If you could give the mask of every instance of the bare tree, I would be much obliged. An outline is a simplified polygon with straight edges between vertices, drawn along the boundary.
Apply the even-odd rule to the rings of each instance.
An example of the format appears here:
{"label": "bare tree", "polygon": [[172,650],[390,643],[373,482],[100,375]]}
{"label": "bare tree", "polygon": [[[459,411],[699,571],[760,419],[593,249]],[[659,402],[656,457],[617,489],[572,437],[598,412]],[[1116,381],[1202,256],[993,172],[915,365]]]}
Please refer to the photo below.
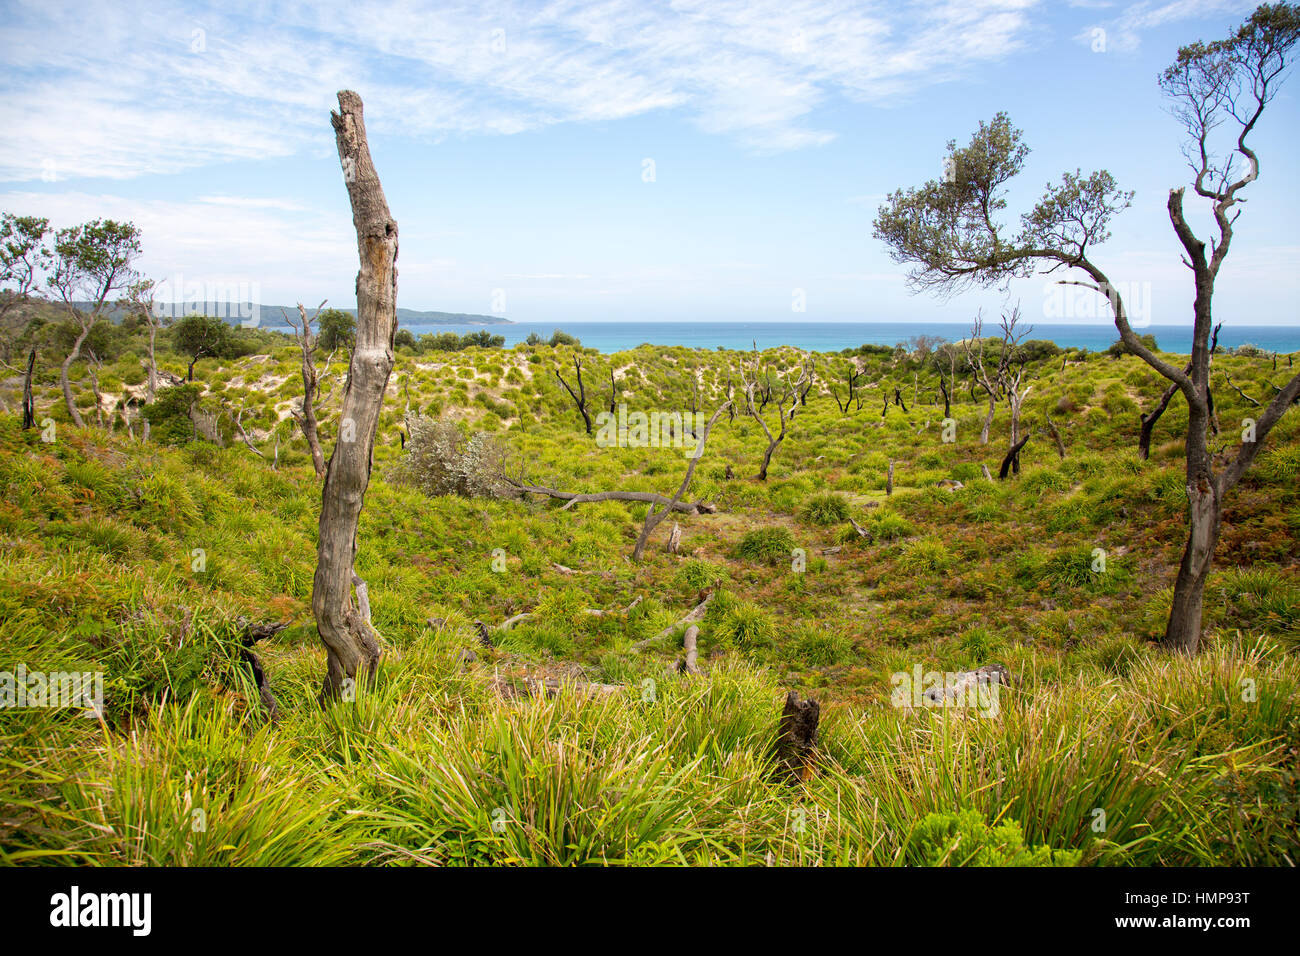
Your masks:
{"label": "bare tree", "polygon": [[326,304],[324,299],[310,318],[301,302],[297,305],[299,318],[296,322],[286,313],[282,312],[286,322],[293,330],[299,345],[301,356],[301,371],[304,387],[301,413],[294,415],[307,442],[317,477],[324,477],[326,470],[318,432],[316,401],[319,395],[319,378],[315,363],[315,354],[318,347],[318,337],[312,335],[312,324]]}
{"label": "bare tree", "polygon": [[575,352],[572,357],[575,368],[578,390],[577,394],[556,368],[554,372],[557,378],[569,393],[584,421],[586,431],[588,435],[592,435],[592,422],[587,406],[587,398],[582,377],[582,364],[581,357]]}
{"label": "bare tree", "polygon": [[391,215],[367,143],[361,98],[353,91],[338,92],[339,112],[330,114],[357,233],[360,268],[357,279],[357,334],[342,404],[339,436],[325,473],[319,526],[318,561],[313,584],[312,606],[319,635],[327,651],[327,671],[322,688],[322,702],[337,697],[363,677],[373,677],[382,652],[371,623],[367,584],[355,572],[358,523],[371,473],[373,449],[384,395],[394,362],[398,228]]}
{"label": "bare tree", "polygon": [[[957,363],[959,347],[945,342],[931,354],[931,360],[939,377],[939,384],[944,402],[944,418],[951,418],[951,403],[955,390]],[[947,365],[946,376],[944,366]]]}
{"label": "bare tree", "polygon": [[832,397],[841,413],[847,415],[855,398],[855,390],[858,381],[863,373],[856,361],[851,361],[845,373],[845,379],[847,387],[846,399],[841,403],[832,385],[830,389]]}
{"label": "bare tree", "polygon": [[[758,376],[757,357],[754,368],[747,369],[742,366],[742,389],[745,396],[747,413],[758,422],[768,441],[759,470],[755,476],[756,480],[765,481],[770,462],[776,450],[786,436],[790,414],[807,370],[800,367],[801,377],[792,383],[788,376],[782,380],[783,391],[776,404],[779,417],[779,432],[775,435],[762,415],[763,404],[755,405],[755,397],[765,389],[770,396],[773,389],[770,377],[770,369],[764,369],[764,383],[760,383]],[[788,398],[791,402],[790,411],[785,407]]]}

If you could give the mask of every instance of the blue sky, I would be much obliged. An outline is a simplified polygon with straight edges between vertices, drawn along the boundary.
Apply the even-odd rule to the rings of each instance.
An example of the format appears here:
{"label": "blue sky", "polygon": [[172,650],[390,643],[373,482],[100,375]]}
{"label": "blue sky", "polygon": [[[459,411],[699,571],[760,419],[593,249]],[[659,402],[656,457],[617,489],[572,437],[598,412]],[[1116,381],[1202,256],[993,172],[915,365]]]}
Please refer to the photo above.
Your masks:
{"label": "blue sky", "polygon": [[[355,241],[328,117],[337,89],[355,88],[364,98],[373,155],[401,233],[399,304],[409,308],[503,314],[520,321],[755,319],[961,321],[1008,301],[999,291],[942,301],[912,293],[871,232],[872,217],[886,192],[940,175],[946,141],[965,141],[980,120],[1007,110],[1033,150],[1010,207],[1023,210],[1062,170],[1107,168],[1138,196],[1094,258],[1128,294],[1140,322],[1186,323],[1192,288],[1164,209],[1169,188],[1188,181],[1177,123],[1165,112],[1155,79],[1183,42],[1225,36],[1254,6],[1227,0],[867,2],[828,0],[549,3],[63,4],[42,1],[5,4],[1,28],[0,209],[50,216],[58,226],[99,216],[131,219],[144,229],[144,270],[159,281],[256,290],[262,302],[354,305]],[[1254,142],[1262,160],[1215,298],[1218,316],[1234,324],[1300,324],[1299,88],[1294,78],[1268,110]],[[1030,321],[1109,320],[1099,304],[1037,278],[1018,282],[1009,291]],[[1193,221],[1208,238],[1209,214],[1200,209]]]}

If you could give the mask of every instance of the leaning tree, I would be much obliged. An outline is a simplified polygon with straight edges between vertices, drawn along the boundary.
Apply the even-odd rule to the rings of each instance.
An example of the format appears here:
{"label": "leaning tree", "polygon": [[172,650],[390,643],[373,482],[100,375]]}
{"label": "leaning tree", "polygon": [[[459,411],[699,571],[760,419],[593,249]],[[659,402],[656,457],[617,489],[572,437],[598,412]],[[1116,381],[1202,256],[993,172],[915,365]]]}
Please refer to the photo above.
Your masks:
{"label": "leaning tree", "polygon": [[322,689],[322,702],[338,696],[360,676],[371,678],[379,665],[380,647],[371,623],[367,586],[355,571],[358,524],[372,469],[373,450],[383,399],[394,361],[398,234],[368,149],[361,98],[353,91],[338,92],[339,112],[330,114],[357,233],[360,268],[356,281],[357,323],[348,379],[342,402],[338,439],[325,471],[319,524],[318,561],[313,583],[312,607],[320,637],[327,650],[327,672]]}
{"label": "leaning tree", "polygon": [[58,230],[55,234],[53,263],[46,283],[60,298],[67,312],[77,322],[73,345],[61,364],[60,383],[67,411],[74,425],[80,428],[85,424],[75,404],[70,383],[70,368],[80,358],[83,345],[113,299],[113,293],[128,287],[140,277],[132,265],[141,253],[139,229],[130,223],[121,223],[111,220],[96,220],[91,222]]}
{"label": "leaning tree", "polygon": [[1065,174],[1011,230],[1001,220],[1007,183],[1020,172],[1029,149],[1004,113],[981,125],[965,148],[949,142],[946,179],[892,194],[880,209],[873,228],[896,262],[909,265],[912,287],[950,294],[972,285],[994,286],[1041,271],[1084,276],[1059,281],[1091,288],[1108,298],[1124,346],[1176,386],[1190,407],[1185,446],[1189,529],[1163,642],[1169,648],[1194,654],[1200,639],[1204,590],[1219,534],[1224,498],[1249,468],[1274,425],[1300,395],[1300,374],[1283,387],[1255,421],[1245,421],[1240,446],[1221,461],[1208,447],[1211,416],[1209,381],[1213,295],[1216,278],[1231,246],[1243,191],[1259,177],[1259,159],[1247,141],[1288,71],[1292,49],[1300,35],[1300,12],[1290,3],[1263,5],[1225,40],[1184,46],[1159,82],[1188,135],[1183,151],[1192,169],[1194,195],[1210,204],[1217,234],[1207,242],[1196,235],[1184,216],[1184,187],[1170,190],[1167,211],[1195,284],[1191,359],[1186,367],[1170,365],[1142,343],[1130,326],[1121,294],[1089,256],[1109,235],[1110,219],[1129,206],[1133,193],[1120,190],[1109,172]]}

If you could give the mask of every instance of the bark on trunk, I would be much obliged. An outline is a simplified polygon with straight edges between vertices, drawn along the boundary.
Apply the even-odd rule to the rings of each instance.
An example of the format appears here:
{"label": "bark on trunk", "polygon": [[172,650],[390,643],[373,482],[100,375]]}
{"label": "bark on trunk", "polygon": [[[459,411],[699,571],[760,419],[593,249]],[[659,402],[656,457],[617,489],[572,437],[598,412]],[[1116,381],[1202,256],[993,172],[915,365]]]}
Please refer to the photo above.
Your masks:
{"label": "bark on trunk", "polygon": [[778,763],[790,781],[806,780],[812,771],[816,753],[820,712],[819,702],[812,699],[801,699],[794,690],[788,692],[780,720],[776,749]]}
{"label": "bark on trunk", "polygon": [[1163,641],[1167,648],[1194,655],[1198,650],[1202,624],[1204,588],[1208,577],[1219,535],[1222,510],[1222,503],[1216,481],[1200,476],[1196,483],[1189,483],[1189,534],[1176,580],[1170,614]]}
{"label": "bark on trunk", "polygon": [[23,397],[23,417],[22,428],[26,430],[35,427],[36,422],[35,417],[34,395],[32,384],[36,354],[36,348],[30,351],[24,380]]}
{"label": "bark on trunk", "polygon": [[83,428],[85,423],[75,405],[70,384],[69,370],[74,361],[80,356],[81,348],[90,331],[91,326],[83,324],[81,333],[75,339],[73,347],[61,365],[60,382],[65,404],[73,424],[79,428]]}
{"label": "bark on trunk", "polygon": [[373,676],[382,653],[370,623],[367,587],[354,571],[358,523],[371,473],[373,448],[384,395],[394,361],[398,228],[390,212],[367,145],[361,98],[351,90],[338,93],[339,111],[331,116],[357,234],[360,265],[357,281],[357,328],[347,385],[343,398],[338,439],[326,470],[319,527],[318,563],[314,578],[312,604],[320,638],[327,649],[327,671],[322,688],[322,701],[337,697],[351,683]]}

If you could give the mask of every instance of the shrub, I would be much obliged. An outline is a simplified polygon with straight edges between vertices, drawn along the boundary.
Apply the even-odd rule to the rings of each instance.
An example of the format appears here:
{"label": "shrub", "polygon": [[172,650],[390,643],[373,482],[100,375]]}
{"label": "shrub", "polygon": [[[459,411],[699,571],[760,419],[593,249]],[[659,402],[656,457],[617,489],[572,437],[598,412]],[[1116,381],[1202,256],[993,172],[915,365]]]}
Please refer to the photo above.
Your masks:
{"label": "shrub", "polygon": [[802,510],[803,519],[812,525],[825,526],[837,524],[849,520],[849,506],[846,498],[838,493],[827,492],[814,495],[807,499]]}
{"label": "shrub", "polygon": [[[1122,339],[1115,341],[1106,351],[1106,354],[1114,358],[1118,358],[1131,352],[1124,343]],[[1158,350],[1158,345],[1154,335],[1149,333],[1137,336],[1140,342],[1153,352]]]}
{"label": "shrub", "polygon": [[714,586],[723,582],[728,576],[727,571],[724,567],[699,559],[693,558],[686,561],[677,571],[675,575],[675,582],[682,591],[694,593],[704,588]]}
{"label": "shrub", "polygon": [[914,573],[927,571],[934,572],[945,570],[951,563],[952,557],[943,541],[936,537],[927,537],[907,545],[898,561],[899,569],[905,572]]}
{"label": "shrub", "polygon": [[851,656],[853,649],[853,641],[846,635],[839,632],[827,631],[810,624],[801,624],[791,630],[790,651],[795,658],[811,666],[831,666],[842,662]]}
{"label": "shrub", "polygon": [[1046,846],[1026,847],[1021,826],[1015,819],[1005,819],[991,826],[977,810],[969,809],[953,813],[929,813],[917,823],[909,836],[905,852],[908,864],[924,866],[1077,866],[1081,860],[1082,851],[1054,850]]}
{"label": "shrub", "polygon": [[411,422],[406,455],[400,470],[401,476],[428,495],[458,495],[466,497],[498,497],[506,494],[508,487],[501,475],[505,449],[493,438],[479,432],[467,440],[455,423],[420,417]]}
{"label": "shrub", "polygon": [[714,628],[712,636],[723,645],[732,645],[744,648],[752,648],[771,643],[775,632],[775,627],[772,617],[759,605],[745,601],[737,601],[729,606]]}
{"label": "shrub", "polygon": [[788,529],[781,527],[758,528],[744,534],[737,548],[736,555],[742,559],[761,562],[774,565],[790,560],[795,544],[793,537]]}

